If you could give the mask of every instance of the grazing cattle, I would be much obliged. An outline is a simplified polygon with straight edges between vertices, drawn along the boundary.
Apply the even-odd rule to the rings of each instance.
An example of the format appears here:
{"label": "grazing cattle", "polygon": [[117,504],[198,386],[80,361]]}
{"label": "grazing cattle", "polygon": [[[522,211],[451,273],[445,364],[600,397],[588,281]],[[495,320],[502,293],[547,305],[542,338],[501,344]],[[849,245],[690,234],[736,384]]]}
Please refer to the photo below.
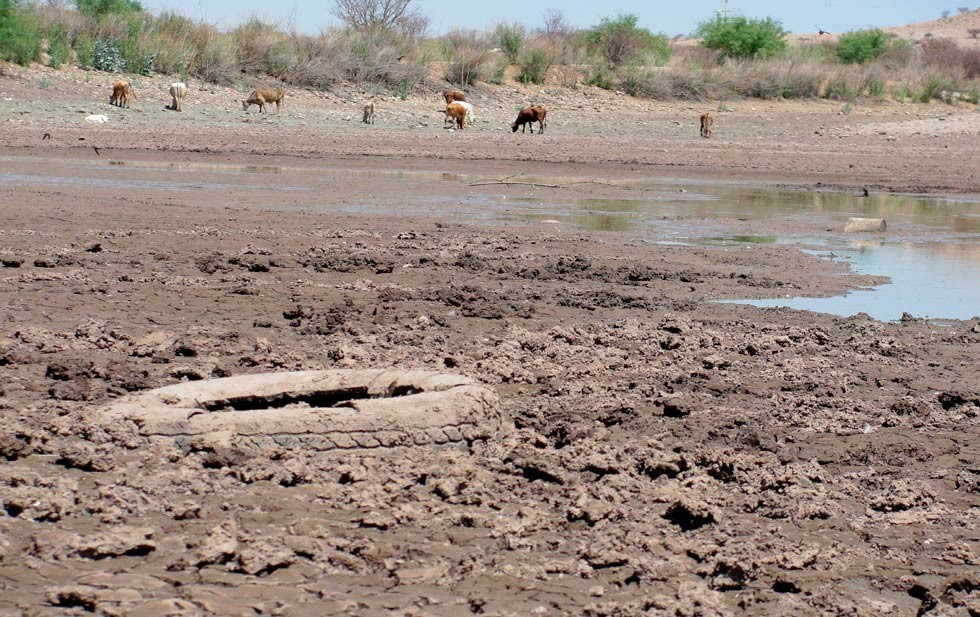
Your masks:
{"label": "grazing cattle", "polygon": [[364,105],[363,112],[363,123],[374,124],[375,118],[375,107],[374,102],[369,102]]}
{"label": "grazing cattle", "polygon": [[457,102],[446,105],[446,117],[455,121],[459,129],[465,129],[467,110],[464,106]]}
{"label": "grazing cattle", "polygon": [[134,101],[136,98],[132,86],[127,80],[119,80],[113,86],[113,91],[110,100],[110,104],[122,107],[129,107],[129,104],[131,97]]}
{"label": "grazing cattle", "polygon": [[443,92],[443,96],[445,99],[447,105],[448,105],[454,102],[466,101],[466,97],[464,93],[460,91],[456,90],[448,90]]}
{"label": "grazing cattle", "polygon": [[706,138],[710,138],[712,133],[713,123],[713,119],[710,112],[706,112],[700,116],[700,136]]}
{"label": "grazing cattle", "polygon": [[187,93],[187,86],[182,82],[172,83],[169,89],[169,92],[172,98],[172,103],[170,108],[175,111],[182,111],[182,101],[185,97]]}
{"label": "grazing cattle", "polygon": [[545,107],[541,106],[535,106],[531,107],[527,107],[521,110],[512,126],[512,131],[515,133],[520,125],[523,134],[525,131],[526,125],[530,125],[531,133],[534,134],[533,125],[534,121],[539,123],[539,133],[542,134],[546,126],[546,117],[547,111]]}
{"label": "grazing cattle", "polygon": [[[475,118],[473,105],[468,102],[464,101],[458,101],[454,104],[462,105],[466,111],[466,123],[471,124],[475,122]],[[449,113],[448,114],[448,110],[444,118],[444,125],[448,122],[452,122],[453,120]]]}
{"label": "grazing cattle", "polygon": [[264,113],[266,104],[270,104],[275,103],[277,108],[277,114],[279,113],[284,102],[284,91],[279,88],[267,88],[263,89],[256,89],[251,92],[248,97],[242,101],[243,111],[247,111],[251,105],[258,105],[260,113]]}

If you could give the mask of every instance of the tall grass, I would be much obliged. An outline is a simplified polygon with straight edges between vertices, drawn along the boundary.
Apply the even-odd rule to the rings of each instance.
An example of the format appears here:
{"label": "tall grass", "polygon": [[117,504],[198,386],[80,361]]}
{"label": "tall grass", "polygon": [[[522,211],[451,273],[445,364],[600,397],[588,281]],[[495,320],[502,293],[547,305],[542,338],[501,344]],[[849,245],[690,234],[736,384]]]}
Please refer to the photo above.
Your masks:
{"label": "tall grass", "polygon": [[451,83],[463,86],[469,86],[478,81],[485,81],[489,73],[493,55],[491,51],[490,39],[486,34],[471,31],[467,32],[457,30],[446,35],[442,40],[443,55],[449,61],[444,74],[444,78]]}

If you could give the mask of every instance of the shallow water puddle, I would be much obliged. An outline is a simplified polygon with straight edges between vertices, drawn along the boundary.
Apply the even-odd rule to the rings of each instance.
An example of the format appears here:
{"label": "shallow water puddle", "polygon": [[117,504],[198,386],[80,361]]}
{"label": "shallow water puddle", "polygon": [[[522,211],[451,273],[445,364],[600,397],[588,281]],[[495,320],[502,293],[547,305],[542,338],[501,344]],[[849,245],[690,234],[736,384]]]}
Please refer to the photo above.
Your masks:
{"label": "shallow water puddle", "polygon": [[822,256],[848,262],[856,273],[890,277],[889,283],[871,288],[855,290],[840,296],[821,298],[795,297],[755,300],[722,300],[731,303],[745,303],[761,307],[784,307],[847,316],[863,313],[882,321],[898,321],[906,312],[914,317],[937,319],[969,319],[980,315],[980,244],[885,243],[880,243],[836,248],[832,251],[819,251]]}
{"label": "shallow water puddle", "polygon": [[[665,192],[630,200],[584,199],[565,203],[563,208],[546,202],[523,214],[525,220],[560,222],[595,230],[630,230],[657,229],[657,244],[690,245],[713,244],[744,246],[787,244],[824,249],[815,253],[831,259],[848,261],[855,273],[890,278],[886,284],[829,298],[782,298],[758,300],[725,300],[765,307],[783,306],[844,316],[864,313],[883,321],[899,320],[905,312],[915,317],[935,319],[968,319],[980,314],[980,205],[978,201],[889,195],[858,196],[846,194],[749,188],[729,185],[715,186],[690,185],[690,192],[675,196]],[[886,218],[889,230],[883,234],[843,234],[843,227],[849,217]]]}
{"label": "shallow water puddle", "polygon": [[[857,273],[890,278],[890,283],[832,298],[787,298],[739,301],[760,306],[788,306],[846,316],[862,312],[882,320],[897,320],[904,313],[935,319],[965,319],[980,314],[980,200],[894,195],[862,196],[848,193],[761,188],[741,182],[711,182],[658,178],[597,179],[588,177],[515,175],[500,178],[423,169],[258,165],[186,161],[54,160],[38,170],[37,163],[49,160],[23,157],[0,157],[0,161],[32,164],[18,173],[0,173],[0,186],[13,184],[169,191],[284,191],[305,192],[312,197],[297,199],[283,207],[406,216],[429,216],[477,222],[568,226],[599,231],[628,231],[649,236],[650,241],[662,244],[725,244],[745,248],[779,243],[821,249],[827,258],[847,260]],[[843,227],[849,217],[885,218],[889,227],[885,234],[843,234]],[[323,201],[341,183],[350,197]],[[236,177],[248,176],[248,184],[239,184]]]}

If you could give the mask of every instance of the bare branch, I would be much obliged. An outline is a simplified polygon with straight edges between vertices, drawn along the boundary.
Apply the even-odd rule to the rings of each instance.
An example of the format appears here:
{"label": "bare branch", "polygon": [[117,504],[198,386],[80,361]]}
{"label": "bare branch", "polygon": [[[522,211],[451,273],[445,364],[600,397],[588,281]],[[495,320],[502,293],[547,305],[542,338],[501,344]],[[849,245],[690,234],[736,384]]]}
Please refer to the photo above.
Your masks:
{"label": "bare branch", "polygon": [[374,32],[405,29],[416,35],[420,30],[424,31],[427,21],[412,5],[413,0],[335,0],[335,6],[332,13],[348,25],[358,31],[363,32]]}

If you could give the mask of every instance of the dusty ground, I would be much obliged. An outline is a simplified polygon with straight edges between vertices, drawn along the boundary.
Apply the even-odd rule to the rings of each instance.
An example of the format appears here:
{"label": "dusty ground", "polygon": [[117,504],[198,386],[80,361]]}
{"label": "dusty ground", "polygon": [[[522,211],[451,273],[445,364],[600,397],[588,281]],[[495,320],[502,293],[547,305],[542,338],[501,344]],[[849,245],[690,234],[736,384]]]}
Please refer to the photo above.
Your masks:
{"label": "dusty ground", "polygon": [[[249,154],[319,160],[339,157],[413,161],[420,158],[459,161],[532,161],[535,171],[542,162],[560,163],[572,173],[605,177],[633,171],[649,175],[740,179],[808,186],[820,185],[914,192],[980,192],[980,113],[975,105],[816,101],[771,102],[755,100],[702,103],[637,100],[600,89],[480,85],[469,93],[479,119],[472,128],[458,132],[442,131],[443,111],[435,92],[420,92],[405,101],[348,87],[326,92],[287,91],[285,110],[281,116],[242,112],[240,101],[253,83],[235,89],[191,83],[184,113],[167,111],[169,77],[136,78],[138,100],[126,111],[108,105],[114,75],[70,69],[55,71],[42,67],[27,69],[5,65],[6,77],[0,77],[0,146],[11,152],[88,151],[94,146],[123,161],[130,151],[202,152],[231,158]],[[541,102],[549,108],[549,129],[542,137],[513,136],[509,126],[521,106]],[[715,135],[710,141],[698,138],[698,117],[705,110],[715,115]],[[363,101],[376,101],[378,123],[370,127],[359,123]],[[107,125],[89,126],[83,121],[87,114],[105,114],[111,119]]]}
{"label": "dusty ground", "polygon": [[[963,12],[950,8],[948,17],[941,16],[944,9],[937,7],[936,11],[937,19],[921,22],[880,28],[887,33],[905,39],[920,42],[928,38],[941,38],[954,40],[960,47],[973,48],[980,46],[980,8]],[[837,41],[842,32],[829,25],[815,24],[813,32],[804,34],[790,34],[786,40],[796,43],[832,43]],[[828,34],[820,35],[817,30],[821,27],[836,31]]]}
{"label": "dusty ground", "polygon": [[[873,105],[842,114],[838,104],[729,103],[712,141],[696,139],[697,106],[640,102],[597,92],[539,94],[555,111],[545,136],[513,135],[505,127],[513,108],[531,96],[513,89],[477,90],[482,116],[475,129],[450,133],[429,101],[386,101],[375,127],[356,125],[360,93],[292,96],[279,119],[234,112],[234,91],[210,92],[181,115],[163,110],[162,80],[148,83],[133,111],[89,102],[105,85],[5,67],[0,139],[0,307],[0,614],[255,615],[786,615],[980,615],[980,320],[938,326],[914,319],[895,323],[711,303],[716,298],[834,292],[865,281],[791,247],[686,247],[655,245],[656,233],[589,232],[551,224],[481,218],[454,205],[490,190],[445,180],[444,172],[499,178],[529,170],[551,178],[592,178],[619,185],[655,176],[977,194],[980,115],[973,108]],[[453,371],[494,386],[515,429],[500,441],[475,442],[468,451],[423,447],[321,454],[282,448],[250,453],[146,441],[131,424],[100,425],[93,411],[125,394],[187,380],[281,370],[376,367]],[[621,197],[626,188],[594,184],[547,191],[530,187],[493,187],[519,198]],[[111,185],[107,161],[194,164],[191,171],[149,165],[110,177],[158,185]],[[219,165],[307,167],[306,176],[233,175]],[[31,173],[92,179],[59,187],[15,180]],[[428,213],[399,215],[399,204],[432,198]],[[112,116],[108,126],[84,126],[80,111]]]}

